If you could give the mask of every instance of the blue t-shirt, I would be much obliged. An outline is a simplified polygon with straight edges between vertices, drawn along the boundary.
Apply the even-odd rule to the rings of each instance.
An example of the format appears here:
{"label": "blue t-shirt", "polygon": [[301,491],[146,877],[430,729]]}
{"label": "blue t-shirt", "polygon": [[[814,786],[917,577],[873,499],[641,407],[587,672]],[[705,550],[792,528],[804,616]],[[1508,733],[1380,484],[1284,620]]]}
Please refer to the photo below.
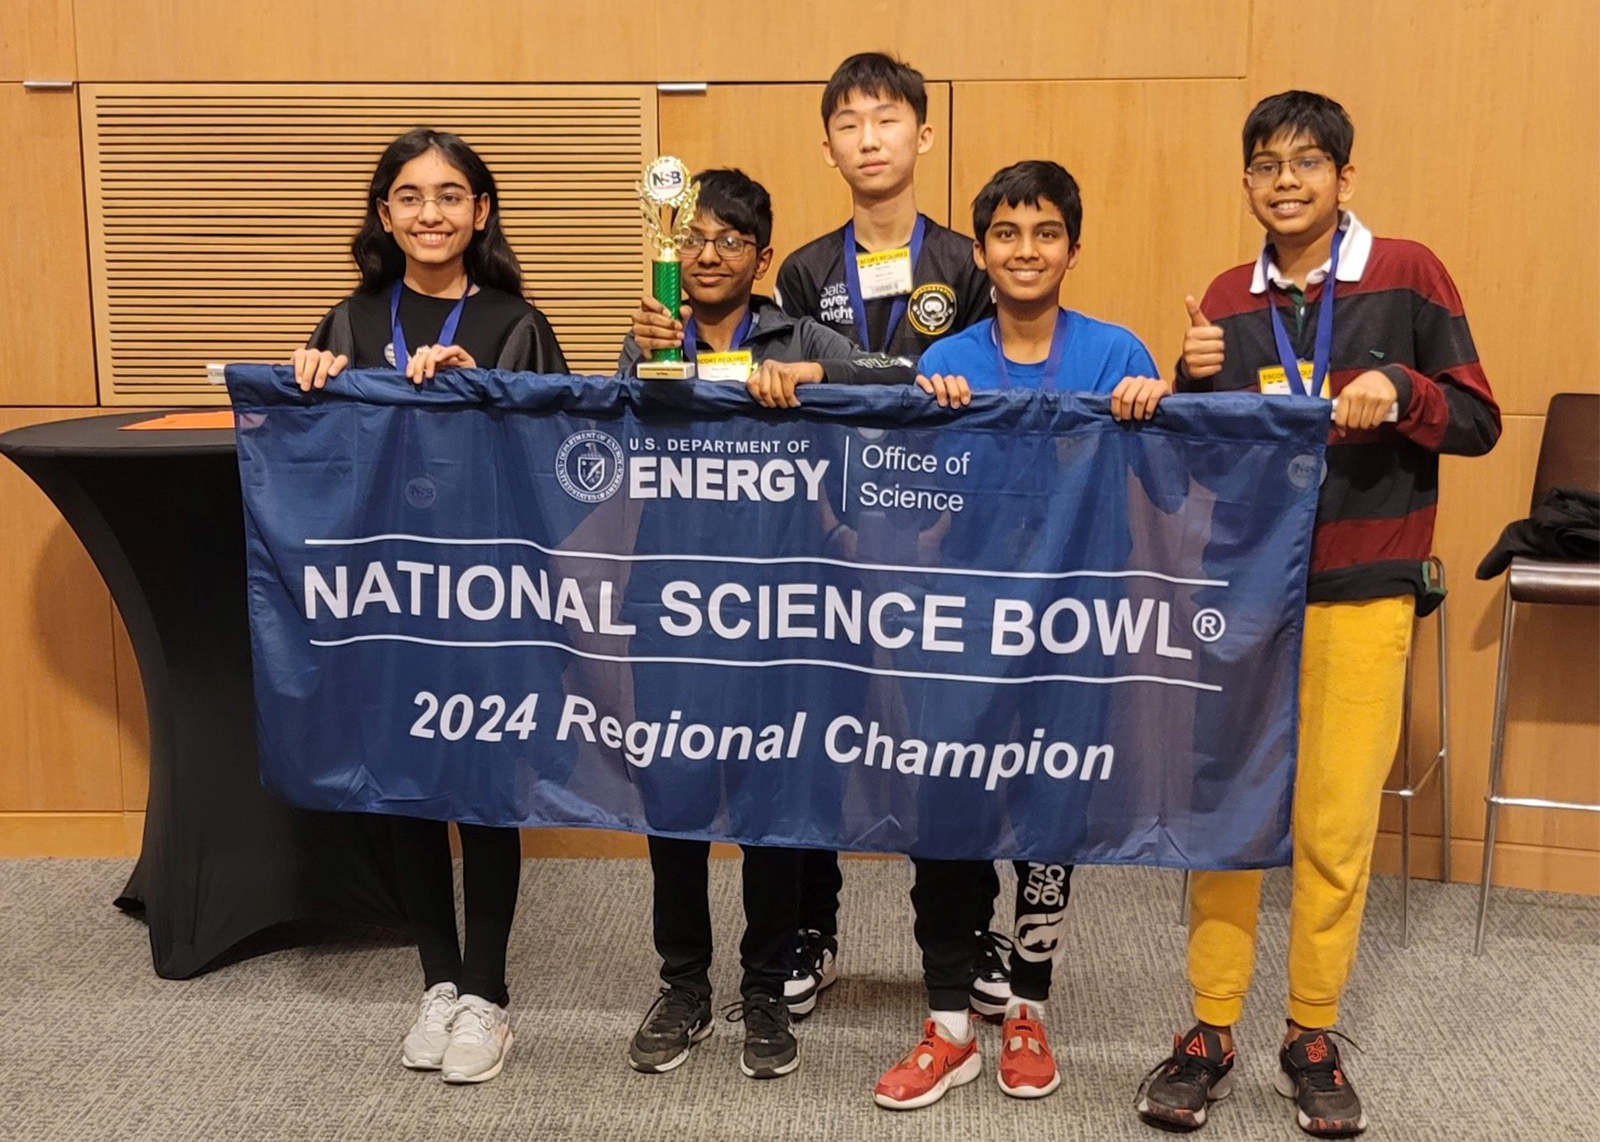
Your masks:
{"label": "blue t-shirt", "polygon": [[[1057,388],[1109,394],[1125,376],[1159,376],[1150,353],[1130,330],[1065,309],[1067,315],[1066,342],[1056,383]],[[991,317],[931,345],[918,361],[917,372],[925,377],[936,374],[963,376],[972,390],[991,390],[1001,388],[996,355],[997,319]],[[1045,361],[1023,364],[1007,359],[1006,371],[1012,388],[1039,389],[1044,379]]]}

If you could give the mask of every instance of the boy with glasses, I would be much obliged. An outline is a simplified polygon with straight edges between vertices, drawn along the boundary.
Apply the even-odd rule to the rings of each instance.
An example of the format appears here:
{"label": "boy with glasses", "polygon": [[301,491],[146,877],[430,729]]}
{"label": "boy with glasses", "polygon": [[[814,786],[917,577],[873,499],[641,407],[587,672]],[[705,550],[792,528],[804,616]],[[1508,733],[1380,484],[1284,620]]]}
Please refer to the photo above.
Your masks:
{"label": "boy with glasses", "polygon": [[[630,375],[647,350],[681,344],[701,380],[743,382],[753,397],[767,407],[794,407],[796,385],[810,383],[910,383],[910,369],[881,360],[868,360],[845,338],[813,321],[793,318],[770,300],[751,293],[771,265],[772,210],[768,191],[740,171],[723,169],[700,172],[697,211],[679,251],[688,303],[681,334],[664,333],[648,319],[665,313],[652,297],[642,302],[618,360],[619,376]],[[675,1069],[712,1028],[710,969],[713,939],[707,894],[709,842],[650,835],[648,841],[654,885],[653,930],[664,985],[633,1038],[629,1058],[634,1069],[654,1074]],[[743,849],[745,932],[740,946],[745,1043],[740,1066],[749,1078],[772,1078],[792,1072],[798,1065],[798,1046],[783,997],[789,951],[798,922],[799,850],[746,844]],[[722,790],[708,787],[685,800],[708,821]],[[662,826],[692,833],[703,819]]]}
{"label": "boy with glasses", "polygon": [[730,380],[745,384],[753,397],[766,407],[797,407],[796,386],[810,383],[909,384],[913,376],[910,363],[866,355],[844,337],[812,319],[792,317],[769,298],[753,294],[755,283],[767,275],[773,257],[771,201],[765,188],[738,170],[718,169],[696,175],[700,190],[696,215],[678,249],[687,303],[676,320],[652,297],[643,297],[618,361],[619,375],[628,376],[649,351],[682,345],[700,380]]}
{"label": "boy with glasses", "polygon": [[[1179,391],[1297,393],[1336,399],[1312,549],[1301,664],[1299,748],[1294,801],[1288,1016],[1275,1086],[1296,1101],[1298,1126],[1319,1137],[1359,1134],[1368,1124],[1331,1031],[1355,955],[1385,779],[1399,741],[1407,660],[1415,610],[1431,601],[1428,575],[1440,454],[1483,455],[1500,432],[1499,412],[1481,368],[1456,287],[1435,255],[1416,242],[1374,237],[1345,206],[1353,193],[1353,126],[1340,105],[1322,95],[1291,90],[1258,103],[1244,124],[1244,199],[1267,233],[1260,259],[1218,276],[1200,302],[1186,298],[1189,322],[1176,381]],[[1144,1119],[1165,1129],[1196,1129],[1206,1122],[1207,1104],[1230,1093],[1235,1055],[1232,1034],[1251,978],[1261,872],[1194,872],[1187,960],[1197,1024],[1175,1039],[1173,1054],[1148,1075],[1136,1105]]]}

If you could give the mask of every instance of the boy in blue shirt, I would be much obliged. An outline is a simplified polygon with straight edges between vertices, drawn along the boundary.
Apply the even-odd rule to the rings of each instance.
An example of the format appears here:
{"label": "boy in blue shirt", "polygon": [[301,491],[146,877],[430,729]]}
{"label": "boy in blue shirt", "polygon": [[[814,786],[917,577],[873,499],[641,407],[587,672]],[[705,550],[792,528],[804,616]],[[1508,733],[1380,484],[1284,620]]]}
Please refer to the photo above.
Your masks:
{"label": "boy in blue shirt", "polygon": [[1169,386],[1160,380],[1149,352],[1131,331],[1059,306],[1059,291],[1066,272],[1078,264],[1082,209],[1077,182],[1055,162],[1037,160],[1017,163],[998,172],[974,199],[974,262],[987,273],[995,292],[997,315],[931,345],[919,359],[917,383],[944,405],[966,405],[971,389],[1067,389],[1111,394],[1118,419],[1147,419]]}
{"label": "boy in blue shirt", "polygon": [[[920,358],[916,383],[944,406],[966,406],[972,389],[1066,389],[1112,394],[1112,413],[1120,419],[1147,419],[1167,389],[1144,345],[1128,330],[1060,307],[1059,294],[1064,275],[1078,262],[1082,209],[1077,183],[1063,167],[1050,161],[1025,161],[1003,169],[981,190],[973,202],[973,259],[993,285],[997,314],[931,345]],[[926,1106],[979,1075],[982,1066],[966,1003],[971,967],[978,955],[983,917],[990,913],[985,862],[917,860],[913,901],[930,1007],[922,1040],[880,1079],[874,1095],[878,1105],[898,1110]],[[1072,867],[1018,860],[1016,921],[998,1079],[1003,1092],[1022,1098],[1043,1097],[1058,1087],[1060,1079],[1045,1033],[1043,1003],[1048,997],[1053,961],[1062,949]]]}

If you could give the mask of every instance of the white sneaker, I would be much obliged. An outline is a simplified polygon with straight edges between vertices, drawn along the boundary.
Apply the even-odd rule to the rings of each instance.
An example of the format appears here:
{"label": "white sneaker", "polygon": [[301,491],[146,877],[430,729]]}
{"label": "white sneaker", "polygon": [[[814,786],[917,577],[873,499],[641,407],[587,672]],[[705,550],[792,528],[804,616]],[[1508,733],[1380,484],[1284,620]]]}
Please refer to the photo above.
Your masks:
{"label": "white sneaker", "polygon": [[802,1018],[814,1010],[821,992],[834,984],[838,978],[837,957],[838,943],[836,937],[824,937],[818,930],[810,929],[800,933],[795,947],[790,954],[790,971],[784,985],[783,999],[793,1017]]}
{"label": "white sneaker", "polygon": [[1010,978],[1009,961],[1012,950],[1012,941],[1001,933],[990,930],[980,933],[980,952],[970,993],[970,1007],[978,1015],[991,1019],[1003,1019],[1012,997]]}
{"label": "white sneaker", "polygon": [[449,1026],[458,1001],[457,989],[455,983],[445,982],[434,986],[424,993],[416,1019],[403,1041],[402,1062],[405,1067],[414,1070],[439,1070],[450,1039]]}
{"label": "white sneaker", "polygon": [[443,1082],[455,1084],[487,1081],[498,1075],[512,1043],[508,1009],[473,995],[464,995],[458,1001],[450,1025],[448,1046],[444,1052],[441,1066]]}

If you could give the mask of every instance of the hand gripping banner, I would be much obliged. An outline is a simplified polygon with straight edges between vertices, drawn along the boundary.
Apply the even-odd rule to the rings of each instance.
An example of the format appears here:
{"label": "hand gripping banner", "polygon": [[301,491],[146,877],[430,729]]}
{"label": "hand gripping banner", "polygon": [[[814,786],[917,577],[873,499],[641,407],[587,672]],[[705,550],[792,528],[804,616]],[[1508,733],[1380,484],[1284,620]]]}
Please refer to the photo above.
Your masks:
{"label": "hand gripping banner", "polygon": [[763,411],[737,386],[626,382],[477,371],[443,374],[419,390],[388,372],[346,371],[319,394],[301,394],[285,367],[231,366],[226,373],[237,413],[262,778],[296,805],[508,825],[584,825],[701,838],[929,856],[1234,868],[1286,865],[1297,726],[1298,668],[1308,555],[1327,428],[1327,403],[1307,398],[1175,396],[1137,427],[1112,420],[1104,397],[992,392],[953,412],[913,388],[806,386],[799,410]]}

